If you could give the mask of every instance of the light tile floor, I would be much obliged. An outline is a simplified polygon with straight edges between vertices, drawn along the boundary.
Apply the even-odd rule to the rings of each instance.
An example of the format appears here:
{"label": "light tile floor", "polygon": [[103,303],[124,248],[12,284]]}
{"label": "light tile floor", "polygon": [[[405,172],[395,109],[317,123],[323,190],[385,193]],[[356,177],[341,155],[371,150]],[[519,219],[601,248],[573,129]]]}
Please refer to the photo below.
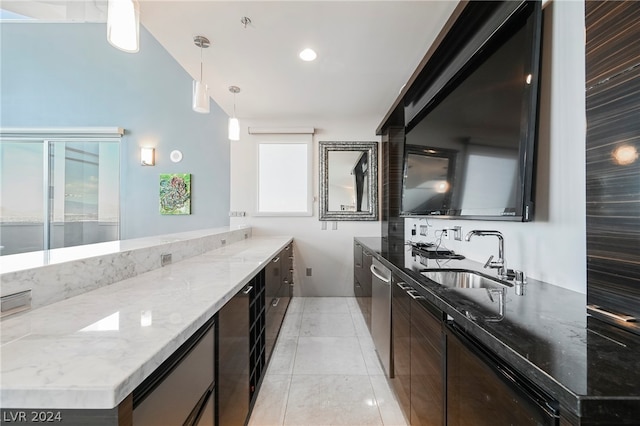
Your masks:
{"label": "light tile floor", "polygon": [[382,371],[368,330],[355,298],[293,298],[289,307],[249,422],[252,426],[293,425],[406,425],[403,415]]}

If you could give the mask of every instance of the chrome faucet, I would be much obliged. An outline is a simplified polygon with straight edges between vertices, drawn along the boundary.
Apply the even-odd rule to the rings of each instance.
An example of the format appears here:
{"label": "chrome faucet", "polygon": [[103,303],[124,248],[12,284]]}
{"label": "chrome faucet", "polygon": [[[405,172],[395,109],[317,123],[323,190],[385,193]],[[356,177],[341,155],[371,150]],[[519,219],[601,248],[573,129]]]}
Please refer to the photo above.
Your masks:
{"label": "chrome faucet", "polygon": [[498,276],[504,279],[510,279],[513,272],[508,270],[505,268],[504,249],[504,240],[503,236],[499,231],[491,230],[471,230],[465,237],[465,241],[470,241],[473,235],[484,236],[496,236],[498,239],[498,260],[493,261],[494,256],[492,254],[485,264],[484,268],[498,269]]}

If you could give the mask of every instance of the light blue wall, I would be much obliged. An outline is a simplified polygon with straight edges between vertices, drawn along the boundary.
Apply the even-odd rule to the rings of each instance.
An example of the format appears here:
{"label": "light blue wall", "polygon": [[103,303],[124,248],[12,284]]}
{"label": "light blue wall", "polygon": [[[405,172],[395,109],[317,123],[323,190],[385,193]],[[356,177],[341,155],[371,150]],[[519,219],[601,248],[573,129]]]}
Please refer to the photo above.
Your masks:
{"label": "light blue wall", "polygon": [[[127,132],[122,139],[121,160],[122,239],[229,225],[230,162],[229,143],[226,135],[227,115],[212,101],[210,114],[199,114],[191,110],[191,77],[145,29],[141,28],[139,52],[135,55],[122,52],[107,44],[105,24],[70,24],[2,23],[0,27],[1,52],[0,57],[1,100],[0,127],[123,127]],[[161,216],[158,212],[158,182],[160,173],[192,173],[192,214],[188,216]],[[156,147],[156,167],[140,167],[139,149],[142,145]],[[169,161],[169,154],[174,148],[183,152],[183,161],[176,164]],[[190,40],[186,40],[184,49],[194,49],[193,54],[198,55]]]}

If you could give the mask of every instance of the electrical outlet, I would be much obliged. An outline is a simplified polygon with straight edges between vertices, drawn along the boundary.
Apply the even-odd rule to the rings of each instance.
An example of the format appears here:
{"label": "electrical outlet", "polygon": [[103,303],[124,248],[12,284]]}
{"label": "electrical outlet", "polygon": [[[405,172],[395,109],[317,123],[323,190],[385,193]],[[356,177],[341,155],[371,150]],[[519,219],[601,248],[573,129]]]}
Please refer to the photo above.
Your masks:
{"label": "electrical outlet", "polygon": [[453,228],[454,236],[454,240],[458,241],[462,241],[462,230],[461,226],[454,226]]}
{"label": "electrical outlet", "polygon": [[246,212],[242,211],[230,211],[229,213],[229,217],[242,217],[246,216]]}
{"label": "electrical outlet", "polygon": [[420,225],[419,229],[421,230],[419,231],[421,236],[427,236],[428,228],[428,226],[426,225]]}
{"label": "electrical outlet", "polygon": [[306,268],[306,276],[312,276],[312,268]]}
{"label": "electrical outlet", "polygon": [[449,229],[443,229],[442,232],[442,238],[447,240],[450,239]]}
{"label": "electrical outlet", "polygon": [[172,263],[172,255],[170,254],[161,254],[161,266],[165,266]]}

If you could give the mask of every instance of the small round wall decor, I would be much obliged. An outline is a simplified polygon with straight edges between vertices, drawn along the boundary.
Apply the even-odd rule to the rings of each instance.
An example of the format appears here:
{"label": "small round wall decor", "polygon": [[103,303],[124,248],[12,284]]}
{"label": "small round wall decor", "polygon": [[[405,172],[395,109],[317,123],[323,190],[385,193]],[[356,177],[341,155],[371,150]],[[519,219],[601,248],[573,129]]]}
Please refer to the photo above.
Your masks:
{"label": "small round wall decor", "polygon": [[170,158],[172,162],[177,163],[181,161],[183,157],[183,155],[181,151],[177,150],[173,150],[170,154]]}

